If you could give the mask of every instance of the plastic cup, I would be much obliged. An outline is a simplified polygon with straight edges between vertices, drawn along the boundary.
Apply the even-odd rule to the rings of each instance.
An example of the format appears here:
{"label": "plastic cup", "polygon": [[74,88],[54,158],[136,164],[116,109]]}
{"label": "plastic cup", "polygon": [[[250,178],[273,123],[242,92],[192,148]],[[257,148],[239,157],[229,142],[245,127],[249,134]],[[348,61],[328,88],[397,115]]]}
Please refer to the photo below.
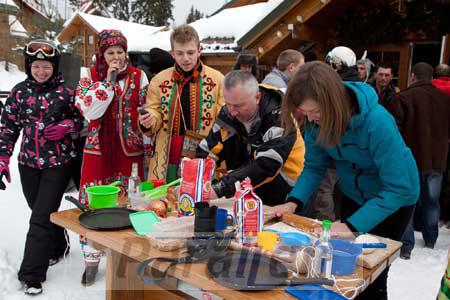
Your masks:
{"label": "plastic cup", "polygon": [[279,237],[277,233],[266,231],[262,231],[264,232],[258,232],[257,238],[258,238],[257,242],[258,246],[264,250],[269,251],[273,251],[277,243],[278,243]]}
{"label": "plastic cup", "polygon": [[156,188],[165,184],[165,180],[159,179],[153,179],[149,181],[153,183],[153,188]]}
{"label": "plastic cup", "polygon": [[140,190],[141,192],[148,191],[152,190],[154,188],[154,184],[153,182],[149,182],[145,181],[140,183]]}

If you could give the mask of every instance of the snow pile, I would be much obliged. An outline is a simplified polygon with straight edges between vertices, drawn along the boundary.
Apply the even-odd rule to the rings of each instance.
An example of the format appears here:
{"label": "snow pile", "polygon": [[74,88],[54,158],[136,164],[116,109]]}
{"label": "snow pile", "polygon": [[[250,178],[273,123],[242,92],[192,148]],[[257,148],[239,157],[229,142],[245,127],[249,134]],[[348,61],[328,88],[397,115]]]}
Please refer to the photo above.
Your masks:
{"label": "snow pile", "polygon": [[22,81],[27,77],[25,73],[20,71],[16,65],[9,63],[9,72],[5,71],[5,63],[4,61],[0,61],[0,91],[9,91],[18,83]]}

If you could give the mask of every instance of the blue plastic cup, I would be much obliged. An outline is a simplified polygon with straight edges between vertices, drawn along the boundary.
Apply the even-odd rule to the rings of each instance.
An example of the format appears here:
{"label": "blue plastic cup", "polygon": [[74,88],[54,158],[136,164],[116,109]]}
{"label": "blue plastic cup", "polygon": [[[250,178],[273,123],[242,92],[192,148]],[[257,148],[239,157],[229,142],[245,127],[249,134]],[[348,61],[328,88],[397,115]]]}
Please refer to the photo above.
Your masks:
{"label": "blue plastic cup", "polygon": [[356,245],[349,241],[340,239],[332,239],[330,240],[333,250],[332,270],[331,273],[335,275],[348,275],[353,274],[356,266],[358,256],[362,253],[362,248],[360,245]]}
{"label": "blue plastic cup", "polygon": [[217,231],[221,231],[225,229],[228,225],[229,220],[231,220],[232,225],[233,224],[234,218],[231,214],[229,214],[227,210],[222,208],[218,208],[216,212],[216,219],[215,230]]}

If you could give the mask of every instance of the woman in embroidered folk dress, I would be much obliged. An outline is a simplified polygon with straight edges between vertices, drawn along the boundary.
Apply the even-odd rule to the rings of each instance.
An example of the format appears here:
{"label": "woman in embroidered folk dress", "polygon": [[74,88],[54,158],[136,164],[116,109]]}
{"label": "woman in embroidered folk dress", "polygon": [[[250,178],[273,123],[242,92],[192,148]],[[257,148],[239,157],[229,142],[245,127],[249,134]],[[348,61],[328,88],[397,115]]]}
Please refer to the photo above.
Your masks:
{"label": "woman in embroidered folk dress", "polygon": [[[76,105],[89,122],[88,131],[84,152],[80,188],[80,201],[84,204],[88,203],[86,188],[93,185],[108,184],[117,180],[121,181],[121,195],[126,195],[127,191],[128,178],[131,173],[131,167],[134,162],[143,167],[143,132],[145,128],[140,126],[138,107],[145,103],[148,80],[144,72],[131,66],[127,60],[127,40],[121,32],[116,30],[103,30],[100,34],[95,66],[89,69],[82,75],[76,93]],[[100,257],[100,252],[89,246],[82,236],[81,240],[86,266],[82,279],[82,284],[87,285],[94,283]],[[143,178],[142,168],[139,168],[139,176]]]}

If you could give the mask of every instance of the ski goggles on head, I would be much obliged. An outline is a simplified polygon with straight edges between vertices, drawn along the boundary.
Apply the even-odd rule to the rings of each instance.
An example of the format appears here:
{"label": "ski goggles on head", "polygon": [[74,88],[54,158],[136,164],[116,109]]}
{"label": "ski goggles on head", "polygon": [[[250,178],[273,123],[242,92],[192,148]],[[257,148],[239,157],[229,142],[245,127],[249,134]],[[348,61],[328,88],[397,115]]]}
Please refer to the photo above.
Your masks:
{"label": "ski goggles on head", "polygon": [[38,41],[32,41],[26,45],[25,52],[26,54],[31,56],[35,56],[39,53],[41,53],[46,57],[54,57],[56,54],[57,50],[54,46],[49,43],[43,41],[36,42]]}

